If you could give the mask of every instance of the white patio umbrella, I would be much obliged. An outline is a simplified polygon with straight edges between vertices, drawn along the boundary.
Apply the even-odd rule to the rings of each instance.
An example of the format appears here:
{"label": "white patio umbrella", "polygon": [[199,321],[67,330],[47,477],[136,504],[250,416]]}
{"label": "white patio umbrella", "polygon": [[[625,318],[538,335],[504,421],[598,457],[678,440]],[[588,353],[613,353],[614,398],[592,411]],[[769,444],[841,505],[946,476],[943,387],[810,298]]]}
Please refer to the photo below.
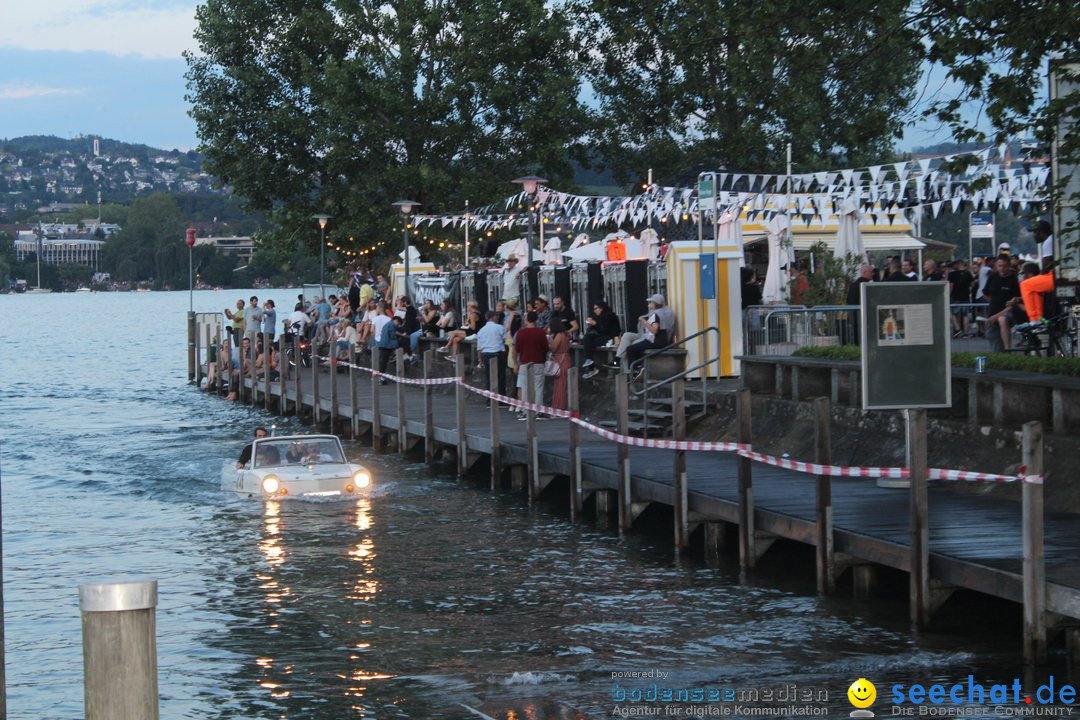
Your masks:
{"label": "white patio umbrella", "polygon": [[742,223],[738,213],[728,210],[722,213],[719,219],[718,228],[719,245],[732,246],[736,247],[740,250],[739,263],[740,267],[745,266],[745,254],[742,252],[743,248],[743,242]]}
{"label": "white patio umbrella", "polygon": [[562,259],[561,242],[557,236],[552,236],[545,242],[544,251],[544,262],[547,264],[562,264]]}
{"label": "white patio umbrella", "polygon": [[776,214],[767,224],[767,239],[769,254],[769,260],[763,290],[763,303],[785,303],[787,282],[781,267],[794,261],[787,253],[794,251],[785,251],[782,245],[786,244],[790,248],[791,244],[786,242],[789,232],[789,218],[784,214]]}
{"label": "white patio umbrella", "polygon": [[590,236],[586,233],[579,233],[573,240],[568,250],[574,250],[581,246],[589,244],[590,240]]}
{"label": "white patio umbrella", "polygon": [[857,204],[850,198],[846,198],[842,203],[838,213],[838,227],[837,240],[834,255],[840,259],[850,255],[857,255],[865,260],[866,256],[865,246],[862,238],[860,226],[862,215]]}
{"label": "white patio umbrella", "polygon": [[654,260],[658,259],[659,237],[656,231],[651,228],[646,228],[639,234],[639,239],[643,247],[644,256],[650,260]]}
{"label": "white patio umbrella", "polygon": [[528,248],[527,241],[523,238],[518,239],[502,243],[495,252],[497,257],[504,260],[512,254],[516,255],[522,262],[528,255]]}

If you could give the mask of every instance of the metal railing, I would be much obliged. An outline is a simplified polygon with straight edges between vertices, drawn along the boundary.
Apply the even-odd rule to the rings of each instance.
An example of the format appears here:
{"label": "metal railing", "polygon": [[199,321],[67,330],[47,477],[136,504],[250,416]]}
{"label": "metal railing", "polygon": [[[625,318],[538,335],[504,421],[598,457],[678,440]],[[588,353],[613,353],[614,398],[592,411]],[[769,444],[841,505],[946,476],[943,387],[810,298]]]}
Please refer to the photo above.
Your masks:
{"label": "metal railing", "polygon": [[[852,305],[811,307],[774,305],[749,307],[743,310],[743,355],[789,355],[799,348],[856,345],[860,343],[860,306]],[[950,318],[956,318],[956,324],[950,328],[950,334],[964,333],[965,329],[976,332],[982,329],[978,320],[986,315],[986,303],[956,303],[950,305]],[[961,340],[965,345],[957,349],[983,350],[981,340]],[[980,347],[966,347],[970,343],[976,344]]]}
{"label": "metal railing", "polygon": [[[715,357],[708,358],[694,366],[686,368],[680,372],[650,384],[648,359],[661,354],[673,348],[683,346],[690,341],[705,336],[711,332],[716,334],[716,346],[719,351],[721,340],[721,334],[719,328],[715,326],[710,326],[662,348],[648,350],[638,359],[628,365],[628,371],[632,375],[635,369],[641,366],[643,373],[643,386],[641,390],[631,390],[633,395],[642,397],[643,422],[645,426],[644,431],[647,436],[650,427],[649,418],[649,393],[687,376],[694,371],[706,368],[713,363],[718,365],[717,377],[719,377],[720,356],[718,351]],[[702,411],[707,410],[708,401],[707,388],[708,372],[702,371],[701,378]]]}

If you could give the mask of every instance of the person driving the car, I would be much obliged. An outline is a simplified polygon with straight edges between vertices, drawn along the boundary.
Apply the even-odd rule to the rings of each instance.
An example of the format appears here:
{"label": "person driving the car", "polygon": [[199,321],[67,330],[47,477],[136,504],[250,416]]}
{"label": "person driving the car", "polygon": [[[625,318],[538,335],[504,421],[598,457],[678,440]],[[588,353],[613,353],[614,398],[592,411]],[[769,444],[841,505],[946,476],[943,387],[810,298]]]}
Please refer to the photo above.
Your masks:
{"label": "person driving the car", "polygon": [[[242,469],[251,461],[252,453],[253,443],[249,443],[244,447],[236,464],[237,469]],[[269,433],[266,427],[255,427],[254,434],[254,439],[260,439],[268,437]]]}

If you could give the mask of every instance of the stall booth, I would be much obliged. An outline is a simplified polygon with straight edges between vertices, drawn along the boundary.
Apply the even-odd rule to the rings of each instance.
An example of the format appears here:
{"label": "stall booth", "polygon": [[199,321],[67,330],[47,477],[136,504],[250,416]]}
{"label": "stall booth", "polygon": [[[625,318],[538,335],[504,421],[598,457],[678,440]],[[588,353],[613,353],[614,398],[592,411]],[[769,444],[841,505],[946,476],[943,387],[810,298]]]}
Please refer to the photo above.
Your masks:
{"label": "stall booth", "polygon": [[[396,263],[390,266],[390,275],[389,279],[391,295],[395,299],[405,294],[405,271],[403,263]],[[428,262],[414,261],[410,259],[409,274],[413,280],[411,284],[415,293],[415,284],[418,278],[427,274],[438,272],[435,264]],[[416,305],[416,297],[410,298]]]}
{"label": "stall booth", "polygon": [[579,307],[575,305],[571,290],[570,270],[569,266],[555,265],[546,265],[539,268],[538,279],[538,286],[539,294],[544,294],[552,301],[557,296],[562,297],[574,312],[580,315],[581,311]]}
{"label": "stall booth", "polygon": [[638,325],[638,319],[648,311],[649,283],[649,260],[636,259],[619,262],[608,262],[603,264],[603,276],[604,296],[618,317],[624,331],[634,331]]}

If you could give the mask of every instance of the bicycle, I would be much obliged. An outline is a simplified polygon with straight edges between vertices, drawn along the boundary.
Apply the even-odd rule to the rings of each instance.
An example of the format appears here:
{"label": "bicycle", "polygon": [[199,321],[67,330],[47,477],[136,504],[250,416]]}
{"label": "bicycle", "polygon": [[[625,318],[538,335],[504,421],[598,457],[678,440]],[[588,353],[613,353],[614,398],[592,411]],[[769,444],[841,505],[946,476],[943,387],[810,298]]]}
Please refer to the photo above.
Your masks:
{"label": "bicycle", "polygon": [[1077,333],[1074,312],[1068,312],[1048,318],[1045,317],[1037,321],[1018,324],[1012,329],[1020,336],[1012,352],[1038,356],[1046,356],[1075,357],[1077,349]]}

